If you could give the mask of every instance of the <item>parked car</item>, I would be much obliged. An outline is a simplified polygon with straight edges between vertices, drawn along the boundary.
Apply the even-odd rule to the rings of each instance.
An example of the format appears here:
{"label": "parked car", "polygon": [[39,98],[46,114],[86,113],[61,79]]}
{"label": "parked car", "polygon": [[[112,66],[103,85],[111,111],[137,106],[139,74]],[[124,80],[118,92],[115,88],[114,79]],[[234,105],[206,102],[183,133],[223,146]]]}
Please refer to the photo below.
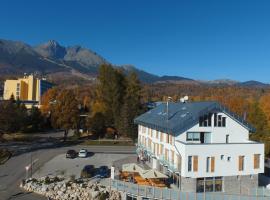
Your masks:
{"label": "parked car", "polygon": [[109,175],[109,170],[107,166],[100,166],[98,171],[98,175],[99,174],[101,178],[107,178]]}
{"label": "parked car", "polygon": [[77,154],[78,153],[74,150],[68,150],[66,154],[66,158],[76,158]]}
{"label": "parked car", "polygon": [[84,166],[84,167],[81,172],[81,178],[90,178],[94,176],[95,172],[95,170],[94,165],[88,165]]}
{"label": "parked car", "polygon": [[87,156],[87,150],[85,149],[81,149],[79,152],[78,157],[82,158],[86,158]]}

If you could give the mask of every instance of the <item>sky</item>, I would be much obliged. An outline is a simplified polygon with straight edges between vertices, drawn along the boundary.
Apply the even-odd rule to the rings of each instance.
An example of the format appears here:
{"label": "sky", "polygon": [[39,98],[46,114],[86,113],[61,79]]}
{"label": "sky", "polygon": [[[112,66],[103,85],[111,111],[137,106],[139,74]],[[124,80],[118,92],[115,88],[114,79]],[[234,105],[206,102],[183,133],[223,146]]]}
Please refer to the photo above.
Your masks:
{"label": "sky", "polygon": [[162,0],[70,0],[24,0],[0,0],[0,38],[23,41],[32,45],[36,45],[52,39],[56,40],[62,45],[70,46],[78,44],[91,49],[101,55],[112,64],[131,64],[142,70],[159,75],[176,75],[201,80],[230,79],[242,81],[255,80],[270,83],[270,1],[228,0]]}

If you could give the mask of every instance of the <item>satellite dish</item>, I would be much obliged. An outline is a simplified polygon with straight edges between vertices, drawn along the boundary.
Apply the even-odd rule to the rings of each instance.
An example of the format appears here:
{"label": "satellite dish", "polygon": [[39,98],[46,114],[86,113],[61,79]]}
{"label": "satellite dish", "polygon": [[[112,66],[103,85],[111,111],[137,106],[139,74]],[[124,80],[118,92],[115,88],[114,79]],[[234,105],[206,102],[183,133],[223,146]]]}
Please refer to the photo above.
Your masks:
{"label": "satellite dish", "polygon": [[188,101],[189,97],[188,96],[184,96],[184,100],[187,101]]}

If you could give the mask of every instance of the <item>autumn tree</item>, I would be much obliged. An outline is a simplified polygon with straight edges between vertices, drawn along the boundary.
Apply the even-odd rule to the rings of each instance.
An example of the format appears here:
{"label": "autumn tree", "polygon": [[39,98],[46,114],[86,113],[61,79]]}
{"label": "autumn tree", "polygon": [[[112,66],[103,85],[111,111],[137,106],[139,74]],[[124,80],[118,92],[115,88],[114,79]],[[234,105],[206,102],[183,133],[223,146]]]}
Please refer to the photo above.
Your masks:
{"label": "autumn tree", "polygon": [[254,103],[250,105],[250,108],[247,116],[247,120],[256,128],[256,132],[261,134],[266,132],[268,129],[267,120],[266,116],[263,111],[260,107],[258,102],[256,100]]}
{"label": "autumn tree", "polygon": [[79,104],[73,91],[71,90],[63,90],[57,95],[55,100],[53,102],[51,107],[51,113],[52,123],[53,127],[58,128],[64,129],[65,133],[65,135],[64,139],[66,139],[67,134],[70,129],[76,129],[77,131],[79,120],[79,111],[78,106]]}

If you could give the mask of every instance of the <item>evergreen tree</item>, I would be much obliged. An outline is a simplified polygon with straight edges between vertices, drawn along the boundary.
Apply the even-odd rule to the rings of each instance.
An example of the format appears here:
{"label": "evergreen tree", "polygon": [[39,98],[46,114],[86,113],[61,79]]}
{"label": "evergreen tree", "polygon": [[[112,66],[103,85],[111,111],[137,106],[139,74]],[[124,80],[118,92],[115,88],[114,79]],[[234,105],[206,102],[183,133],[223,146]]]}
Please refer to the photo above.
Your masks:
{"label": "evergreen tree", "polygon": [[136,139],[137,137],[137,127],[133,122],[135,117],[142,113],[141,98],[141,88],[140,83],[135,73],[132,73],[128,75],[127,80],[127,84],[126,95],[125,95],[123,108],[121,114],[121,122],[120,133],[127,136],[131,137],[132,139]]}
{"label": "evergreen tree", "polygon": [[123,99],[125,94],[125,78],[122,72],[113,68],[111,65],[101,65],[100,67],[98,79],[99,82],[97,88],[97,101],[96,105],[99,105],[99,108],[103,108],[102,113],[104,116],[106,123],[107,126],[113,126],[117,128],[119,127],[120,121],[120,113],[121,107],[123,103]]}

